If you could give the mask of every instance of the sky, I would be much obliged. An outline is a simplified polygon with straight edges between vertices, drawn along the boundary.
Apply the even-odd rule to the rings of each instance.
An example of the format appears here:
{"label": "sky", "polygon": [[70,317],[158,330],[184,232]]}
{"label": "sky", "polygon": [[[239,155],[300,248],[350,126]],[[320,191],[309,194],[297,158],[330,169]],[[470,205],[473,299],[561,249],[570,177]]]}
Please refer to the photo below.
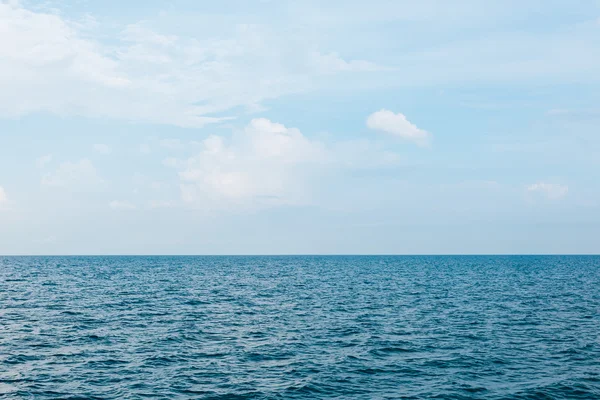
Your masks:
{"label": "sky", "polygon": [[90,0],[54,1],[0,0],[0,254],[441,254],[600,253],[600,0],[420,0],[243,1],[151,0],[142,1]]}

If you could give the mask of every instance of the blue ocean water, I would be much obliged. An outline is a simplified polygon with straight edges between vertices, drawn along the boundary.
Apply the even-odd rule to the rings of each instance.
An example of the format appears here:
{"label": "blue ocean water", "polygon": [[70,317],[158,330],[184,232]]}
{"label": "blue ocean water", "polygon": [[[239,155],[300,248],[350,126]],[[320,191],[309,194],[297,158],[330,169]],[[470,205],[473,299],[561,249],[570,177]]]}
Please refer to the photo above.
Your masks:
{"label": "blue ocean water", "polygon": [[600,399],[600,257],[592,256],[334,256],[289,256],[285,257],[0,257],[0,397],[10,399],[132,399],[153,398],[176,399],[431,399]]}

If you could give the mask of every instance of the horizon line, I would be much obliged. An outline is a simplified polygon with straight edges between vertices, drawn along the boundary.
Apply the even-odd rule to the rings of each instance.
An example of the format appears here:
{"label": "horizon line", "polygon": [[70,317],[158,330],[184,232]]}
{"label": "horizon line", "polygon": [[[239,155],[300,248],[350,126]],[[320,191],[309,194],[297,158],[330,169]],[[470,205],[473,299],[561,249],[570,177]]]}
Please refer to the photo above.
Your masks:
{"label": "horizon line", "polygon": [[383,257],[387,256],[404,257],[415,257],[424,256],[433,257],[456,256],[600,256],[600,253],[428,253],[405,253],[407,254],[399,253],[289,253],[249,254],[227,254],[223,253],[219,254],[135,254],[130,254],[0,254],[0,257],[312,257],[333,257],[348,256]]}

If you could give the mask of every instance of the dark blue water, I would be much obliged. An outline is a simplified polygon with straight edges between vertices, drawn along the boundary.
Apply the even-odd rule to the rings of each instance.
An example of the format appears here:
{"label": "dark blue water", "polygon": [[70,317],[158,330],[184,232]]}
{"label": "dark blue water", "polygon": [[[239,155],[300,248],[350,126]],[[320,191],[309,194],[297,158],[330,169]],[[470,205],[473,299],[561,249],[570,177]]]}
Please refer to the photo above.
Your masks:
{"label": "dark blue water", "polygon": [[188,399],[401,399],[600,399],[600,257],[384,257],[0,257],[0,397],[26,399],[143,398]]}

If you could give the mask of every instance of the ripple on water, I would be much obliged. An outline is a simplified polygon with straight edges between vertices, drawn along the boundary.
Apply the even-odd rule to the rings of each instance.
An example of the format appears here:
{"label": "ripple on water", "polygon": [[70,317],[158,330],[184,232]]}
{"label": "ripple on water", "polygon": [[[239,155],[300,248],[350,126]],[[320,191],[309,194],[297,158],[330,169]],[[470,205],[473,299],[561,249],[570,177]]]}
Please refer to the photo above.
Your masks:
{"label": "ripple on water", "polygon": [[304,257],[0,257],[0,397],[10,399],[170,398],[233,399],[375,399],[418,398],[469,399],[600,399],[600,256],[472,257]]}

